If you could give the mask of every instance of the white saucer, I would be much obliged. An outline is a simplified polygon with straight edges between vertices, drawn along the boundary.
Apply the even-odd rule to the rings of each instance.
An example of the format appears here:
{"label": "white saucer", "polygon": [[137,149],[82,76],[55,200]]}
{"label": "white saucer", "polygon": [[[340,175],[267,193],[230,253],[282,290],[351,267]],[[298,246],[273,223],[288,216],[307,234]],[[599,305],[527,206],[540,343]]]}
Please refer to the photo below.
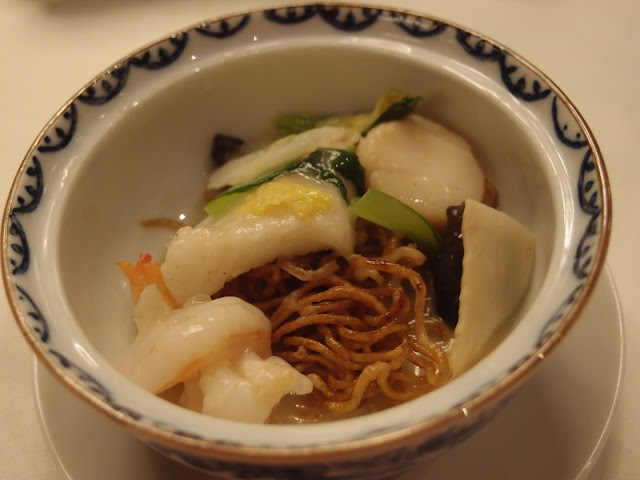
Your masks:
{"label": "white saucer", "polygon": [[[585,479],[605,443],[618,397],[623,367],[623,329],[620,305],[610,271],[606,269],[582,317],[570,334],[548,361],[524,386],[488,426],[457,447],[441,455],[428,467],[417,468],[403,476],[401,480],[444,480],[479,479],[558,480]],[[37,405],[44,431],[52,451],[70,480],[118,480],[122,479],[151,480],[203,480],[209,478],[167,459],[128,435],[65,389],[40,363],[36,362],[34,374]]]}

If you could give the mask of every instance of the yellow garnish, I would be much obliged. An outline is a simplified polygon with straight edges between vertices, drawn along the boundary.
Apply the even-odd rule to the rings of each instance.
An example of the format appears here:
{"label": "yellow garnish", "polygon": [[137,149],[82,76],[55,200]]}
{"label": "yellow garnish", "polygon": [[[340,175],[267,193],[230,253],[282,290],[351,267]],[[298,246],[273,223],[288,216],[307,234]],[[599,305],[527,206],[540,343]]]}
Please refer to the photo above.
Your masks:
{"label": "yellow garnish", "polygon": [[333,195],[311,187],[291,182],[280,181],[264,183],[248,195],[244,203],[239,207],[241,211],[257,215],[263,215],[283,210],[292,213],[299,218],[309,219],[320,213],[327,211],[332,207]]}

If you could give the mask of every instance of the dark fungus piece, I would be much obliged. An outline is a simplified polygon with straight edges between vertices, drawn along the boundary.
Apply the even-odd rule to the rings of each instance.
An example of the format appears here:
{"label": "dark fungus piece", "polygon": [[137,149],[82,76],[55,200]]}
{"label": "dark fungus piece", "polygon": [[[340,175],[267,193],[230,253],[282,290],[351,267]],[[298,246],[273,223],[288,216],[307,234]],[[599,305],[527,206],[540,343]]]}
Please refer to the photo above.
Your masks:
{"label": "dark fungus piece", "polygon": [[213,139],[211,151],[211,158],[215,167],[219,167],[228,161],[231,155],[244,144],[244,141],[238,138],[232,136],[221,134],[216,134]]}
{"label": "dark fungus piece", "polygon": [[446,323],[453,328],[456,326],[458,319],[459,301],[462,272],[462,262],[464,251],[461,227],[464,208],[464,204],[456,206],[452,206],[447,209],[447,226],[442,238],[440,248],[432,260],[432,269],[435,287],[435,294],[437,311]]}

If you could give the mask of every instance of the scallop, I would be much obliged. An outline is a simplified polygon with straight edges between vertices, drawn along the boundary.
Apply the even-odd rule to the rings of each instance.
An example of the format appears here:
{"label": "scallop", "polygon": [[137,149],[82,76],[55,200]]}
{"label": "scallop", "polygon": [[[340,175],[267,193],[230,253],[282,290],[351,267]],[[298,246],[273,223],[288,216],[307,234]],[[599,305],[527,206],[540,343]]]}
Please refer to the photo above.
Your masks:
{"label": "scallop", "polygon": [[174,300],[180,305],[195,294],[212,295],[222,288],[226,282],[252,269],[266,264],[282,256],[294,256],[322,250],[333,250],[346,257],[352,253],[354,242],[354,221],[338,188],[331,184],[295,173],[281,177],[258,188],[220,218],[209,217],[195,227],[184,227],[177,231],[169,243],[162,269],[162,276]]}
{"label": "scallop", "polygon": [[435,122],[414,113],[401,120],[384,123],[373,128],[359,143],[357,153],[366,173],[366,180],[368,185],[396,198],[411,207],[427,219],[432,225],[441,230],[446,227],[446,207],[460,204],[467,199],[481,200],[484,190],[484,175],[467,141],[457,134]]}
{"label": "scallop", "polygon": [[512,324],[528,292],[533,271],[535,242],[533,234],[517,221],[505,213],[473,200],[468,199],[465,203],[462,225],[463,246],[464,250],[458,321],[454,333],[454,341],[450,356],[450,363],[454,376],[460,375],[489,353],[502,339]]}

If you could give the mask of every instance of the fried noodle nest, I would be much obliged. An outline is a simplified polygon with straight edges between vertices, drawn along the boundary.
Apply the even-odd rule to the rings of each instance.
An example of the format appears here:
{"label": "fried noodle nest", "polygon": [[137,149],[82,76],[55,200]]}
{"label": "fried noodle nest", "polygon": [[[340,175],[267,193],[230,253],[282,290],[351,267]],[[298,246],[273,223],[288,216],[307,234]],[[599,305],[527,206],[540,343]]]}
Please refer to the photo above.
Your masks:
{"label": "fried noodle nest", "polygon": [[346,259],[328,251],[279,260],[248,272],[226,284],[217,296],[233,295],[247,300],[262,310],[272,322],[272,353],[283,358],[313,382],[314,394],[325,411],[337,413],[351,413],[369,399],[383,395],[390,405],[410,400],[446,383],[451,374],[446,350],[451,340],[451,332],[444,322],[431,312],[430,277],[425,254],[396,234],[365,221],[357,220],[355,253]]}

